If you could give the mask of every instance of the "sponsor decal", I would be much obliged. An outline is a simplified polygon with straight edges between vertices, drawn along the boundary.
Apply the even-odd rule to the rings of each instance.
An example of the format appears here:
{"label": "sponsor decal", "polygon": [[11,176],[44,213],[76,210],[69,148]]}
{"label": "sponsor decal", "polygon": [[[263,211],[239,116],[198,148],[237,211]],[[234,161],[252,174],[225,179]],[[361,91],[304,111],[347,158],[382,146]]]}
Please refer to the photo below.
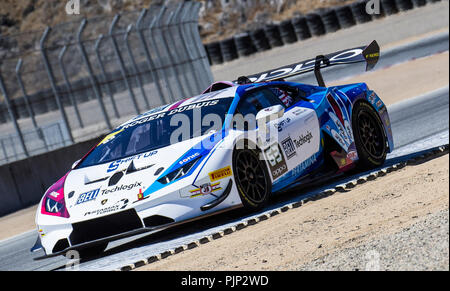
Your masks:
{"label": "sponsor decal", "polygon": [[376,96],[374,92],[372,92],[369,96],[368,98],[369,102],[373,105],[375,105],[376,101]]}
{"label": "sponsor decal", "polygon": [[331,130],[331,133],[334,138],[339,144],[342,148],[347,149],[348,147],[348,146],[344,141],[342,137],[334,130]]}
{"label": "sponsor decal", "polygon": [[161,112],[169,106],[167,105],[165,105],[160,107],[152,109],[151,110],[144,113],[138,116],[131,120],[137,120],[147,116]]}
{"label": "sponsor decal", "polygon": [[87,212],[83,215],[85,216],[89,216],[94,215],[96,216],[105,214],[125,209],[128,205],[129,201],[128,199],[122,199],[112,206],[110,207],[105,208]]}
{"label": "sponsor decal", "polygon": [[97,146],[103,145],[109,142],[114,139],[117,135],[124,131],[124,129],[121,129],[121,130],[114,132],[106,136]]}
{"label": "sponsor decal", "polygon": [[284,120],[279,123],[274,123],[275,128],[278,129],[278,132],[282,132],[285,127],[292,121],[290,120],[292,119],[288,118]]}
{"label": "sponsor decal", "polygon": [[111,163],[108,167],[107,172],[109,173],[118,169],[120,165],[130,162],[134,160],[138,160],[142,158],[148,158],[153,156],[157,154],[159,152],[157,151],[154,151],[150,152],[138,155],[128,158],[115,161]]}
{"label": "sponsor decal", "polygon": [[197,109],[205,107],[214,106],[218,104],[220,100],[213,100],[211,101],[207,101],[181,107],[177,108],[175,108],[172,110],[149,116],[146,116],[140,119],[136,120],[133,121],[123,125],[122,128],[123,130],[155,120],[159,119],[179,113],[190,110]]}
{"label": "sponsor decal", "polygon": [[95,200],[97,197],[99,193],[100,189],[95,189],[97,190],[93,190],[82,194],[81,193],[75,205],[83,204],[84,203]]}
{"label": "sponsor decal", "polygon": [[[345,170],[349,167],[354,165],[355,158],[357,158],[357,153],[353,152],[350,153],[340,152],[335,151],[330,154],[338,166],[340,170]],[[351,158],[352,156],[353,158],[353,159]],[[355,155],[356,153],[356,157]]]}
{"label": "sponsor decal", "polygon": [[358,160],[359,157],[358,156],[357,151],[351,151],[347,154],[347,158],[348,158],[353,161],[353,162]]}
{"label": "sponsor decal", "polygon": [[302,114],[308,110],[301,108],[299,108],[294,110],[293,109],[292,113],[297,116],[301,115]]}
{"label": "sponsor decal", "polygon": [[149,196],[144,196],[144,194],[145,188],[140,188],[138,193],[137,196],[137,200],[133,202],[133,204],[143,201],[149,198]]}
{"label": "sponsor decal", "polygon": [[307,131],[306,135],[302,134],[299,138],[295,139],[294,138],[294,142],[297,148],[301,148],[304,144],[308,143],[309,144],[313,138],[313,136],[311,132]]}
{"label": "sponsor decal", "polygon": [[[280,68],[250,76],[248,77],[252,82],[257,83],[268,81],[281,78],[285,78],[292,75],[313,70],[315,65],[315,59],[310,59],[302,62],[293,64],[285,67],[284,68]],[[359,57],[363,53],[363,48],[357,48],[353,49],[347,50],[329,55],[330,64],[353,61],[352,60]]]}
{"label": "sponsor decal", "polygon": [[291,138],[292,137],[290,137],[283,141],[282,142],[282,146],[286,155],[288,160],[289,160],[295,156],[297,155],[296,149],[294,144]]}
{"label": "sponsor decal", "polygon": [[380,53],[372,53],[370,54],[366,54],[366,59],[377,58],[381,57],[380,56]]}
{"label": "sponsor decal", "polygon": [[114,193],[118,191],[129,191],[137,187],[141,187],[142,183],[143,182],[135,182],[135,183],[127,185],[125,185],[115,186],[114,188],[110,189],[102,190],[102,195],[106,195],[112,193]]}
{"label": "sponsor decal", "polygon": [[329,112],[329,115],[331,119],[334,123],[339,132],[340,137],[342,138],[346,145],[347,148],[350,143],[350,140],[344,127],[337,118],[335,114],[333,112]]}
{"label": "sponsor decal", "polygon": [[219,102],[219,100],[215,100],[211,101],[208,101],[202,102],[195,104],[185,106],[171,110],[168,114],[169,116],[172,115],[186,111],[188,111],[205,107],[214,106],[218,104]]}
{"label": "sponsor decal", "polygon": [[233,176],[232,175],[232,171],[230,166],[223,168],[210,173],[209,174],[209,175],[211,182],[215,182],[222,179]]}
{"label": "sponsor decal", "polygon": [[301,175],[304,171],[313,165],[317,160],[318,155],[317,153],[312,156],[298,165],[297,167],[292,170],[292,176],[297,176]]}
{"label": "sponsor decal", "polygon": [[343,113],[340,107],[337,102],[331,94],[328,94],[327,97],[327,99],[332,109],[335,113],[337,117],[341,123],[343,126],[344,124],[344,118]]}
{"label": "sponsor decal", "polygon": [[220,190],[222,190],[222,188],[220,186],[220,182],[213,184],[208,183],[203,185],[198,188],[189,191],[192,195],[189,197],[192,198],[208,195]]}
{"label": "sponsor decal", "polygon": [[160,119],[165,117],[167,113],[163,112],[165,113],[162,113],[150,116],[134,121],[131,122],[122,126],[122,130],[123,128],[124,130],[130,128],[155,120]]}
{"label": "sponsor decal", "polygon": [[272,174],[274,180],[278,179],[280,177],[285,174],[288,170],[288,168],[285,160],[283,155],[282,155],[280,146],[277,142],[264,151],[265,156],[269,162],[270,170]]}
{"label": "sponsor decal", "polygon": [[179,160],[179,164],[180,166],[185,164],[191,161],[200,156],[200,153],[198,152],[194,154],[180,161]]}
{"label": "sponsor decal", "polygon": [[[340,98],[336,101],[332,94],[327,95],[327,99],[330,105],[332,110],[328,112],[329,115],[338,129],[340,134],[341,139],[343,140],[346,146],[343,148],[347,148],[352,143],[353,139],[353,132],[350,125],[348,121],[348,113],[345,107]],[[341,107],[337,102],[341,103]]]}
{"label": "sponsor decal", "polygon": [[142,188],[138,190],[140,191],[139,192],[137,196],[138,196],[138,201],[140,201],[144,200],[144,196]]}

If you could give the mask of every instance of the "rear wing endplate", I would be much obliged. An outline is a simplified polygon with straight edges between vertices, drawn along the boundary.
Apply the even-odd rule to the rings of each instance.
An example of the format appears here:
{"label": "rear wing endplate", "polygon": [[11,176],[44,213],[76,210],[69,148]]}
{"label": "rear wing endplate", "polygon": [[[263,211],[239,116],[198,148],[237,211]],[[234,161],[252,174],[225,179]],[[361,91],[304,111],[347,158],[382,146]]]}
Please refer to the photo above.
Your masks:
{"label": "rear wing endplate", "polygon": [[[380,48],[377,42],[373,41],[371,44],[365,47],[360,47],[341,51],[327,55],[320,55],[315,58],[276,69],[253,75],[239,78],[239,80],[247,80],[254,83],[266,82],[280,80],[286,78],[295,76],[314,71],[318,82],[319,86],[326,87],[321,73],[321,69],[337,65],[357,63],[366,62],[366,70],[368,71],[374,68],[378,62],[380,55]],[[241,83],[241,81],[235,81],[235,83]]]}

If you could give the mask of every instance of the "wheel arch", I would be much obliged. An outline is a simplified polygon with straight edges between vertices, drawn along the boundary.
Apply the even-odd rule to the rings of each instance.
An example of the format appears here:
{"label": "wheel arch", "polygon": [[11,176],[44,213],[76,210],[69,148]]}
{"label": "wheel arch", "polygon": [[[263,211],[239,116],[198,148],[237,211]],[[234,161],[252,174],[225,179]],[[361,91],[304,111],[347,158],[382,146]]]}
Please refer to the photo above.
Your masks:
{"label": "wheel arch", "polygon": [[[378,119],[383,128],[383,132],[388,142],[387,146],[388,148],[388,152],[392,152],[394,147],[393,144],[393,140],[391,126],[389,117],[387,113],[387,109],[386,105],[383,104],[381,108],[379,109],[373,104],[368,100],[365,98],[359,98],[353,102],[351,113],[352,125],[352,129],[355,130],[353,123],[353,119],[354,111],[357,105],[363,103],[364,103],[369,106],[377,113]],[[369,90],[368,89],[367,94],[369,96],[369,92],[374,92]],[[380,100],[382,103],[381,99]]]}

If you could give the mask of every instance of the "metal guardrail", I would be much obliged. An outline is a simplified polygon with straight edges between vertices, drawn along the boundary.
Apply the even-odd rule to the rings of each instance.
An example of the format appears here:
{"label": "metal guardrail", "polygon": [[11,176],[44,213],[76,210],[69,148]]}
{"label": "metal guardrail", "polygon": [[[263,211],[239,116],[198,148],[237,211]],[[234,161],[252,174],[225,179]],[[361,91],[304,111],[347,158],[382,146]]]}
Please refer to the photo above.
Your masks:
{"label": "metal guardrail", "polygon": [[[80,19],[41,31],[8,37],[0,36],[0,163],[9,162],[55,148],[56,144],[49,142],[53,137],[60,147],[73,143],[87,135],[100,134],[99,129],[110,130],[128,118],[158,106],[200,94],[213,80],[206,53],[198,31],[198,17],[201,4],[193,0],[165,6],[153,5],[146,9],[118,14],[114,16],[89,19]],[[61,128],[50,133],[47,124],[57,124]]]}

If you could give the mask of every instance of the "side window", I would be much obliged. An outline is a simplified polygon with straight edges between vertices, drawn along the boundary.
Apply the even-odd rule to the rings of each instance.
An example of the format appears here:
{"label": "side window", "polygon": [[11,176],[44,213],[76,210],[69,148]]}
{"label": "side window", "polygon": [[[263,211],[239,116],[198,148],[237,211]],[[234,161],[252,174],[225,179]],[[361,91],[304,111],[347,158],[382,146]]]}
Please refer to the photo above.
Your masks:
{"label": "side window", "polygon": [[285,87],[271,87],[270,89],[280,100],[286,107],[289,107],[296,103],[299,93],[298,95],[298,90],[295,89],[297,88]]}
{"label": "side window", "polygon": [[248,94],[243,97],[240,102],[237,109],[237,113],[239,113],[245,116],[251,114],[256,117],[259,111],[272,106],[279,105],[284,105],[282,101],[277,97],[271,89],[264,88]]}
{"label": "side window", "polygon": [[243,130],[251,130],[256,128],[256,116],[258,112],[266,108],[271,107],[277,105],[283,105],[283,102],[273,93],[271,89],[266,88],[244,95],[240,102],[236,111],[235,118],[235,122],[232,126],[236,129]]}

